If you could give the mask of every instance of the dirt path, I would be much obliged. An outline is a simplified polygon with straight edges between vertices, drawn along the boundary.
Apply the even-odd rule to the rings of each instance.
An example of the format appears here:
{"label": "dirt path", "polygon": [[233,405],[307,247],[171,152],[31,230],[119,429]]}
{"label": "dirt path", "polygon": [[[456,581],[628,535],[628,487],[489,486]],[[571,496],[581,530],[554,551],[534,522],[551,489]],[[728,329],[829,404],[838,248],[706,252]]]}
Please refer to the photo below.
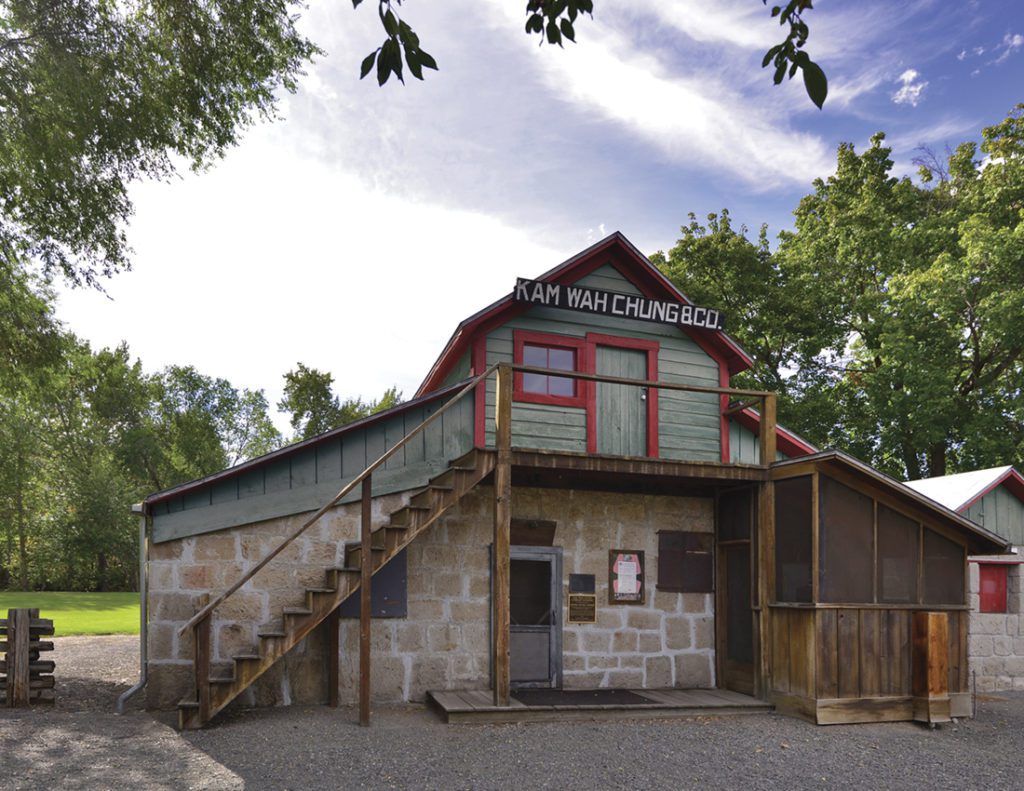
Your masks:
{"label": "dirt path", "polygon": [[133,701],[125,717],[113,714],[116,696],[136,680],[138,669],[137,637],[58,638],[56,648],[57,704],[50,709],[0,710],[0,789],[330,789],[347,788],[474,789],[708,789],[851,788],[1014,789],[1024,787],[1024,693],[989,695],[979,700],[979,718],[932,730],[908,723],[819,727],[794,719],[771,715],[667,721],[548,723],[519,726],[446,726],[428,711],[412,706],[376,710],[371,728],[359,728],[353,710],[310,706],[243,711],[219,718],[211,728],[182,734],[140,709],[140,700]]}

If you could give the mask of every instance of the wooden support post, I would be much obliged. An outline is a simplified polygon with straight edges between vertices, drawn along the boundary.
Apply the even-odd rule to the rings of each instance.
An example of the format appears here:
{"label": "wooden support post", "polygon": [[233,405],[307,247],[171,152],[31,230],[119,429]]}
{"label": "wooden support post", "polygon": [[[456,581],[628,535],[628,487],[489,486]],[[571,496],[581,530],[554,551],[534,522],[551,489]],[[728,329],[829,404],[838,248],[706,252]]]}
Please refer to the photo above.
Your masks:
{"label": "wooden support post", "polygon": [[[211,636],[211,623],[212,613],[208,613],[193,626],[194,668],[199,723],[204,724],[210,719],[210,686]],[[209,600],[209,594],[203,594],[198,602],[200,609],[206,606]]]}
{"label": "wooden support post", "polygon": [[327,703],[329,707],[336,708],[339,704],[339,647],[340,625],[340,606],[334,609],[327,617],[327,632],[326,636],[328,697]]}
{"label": "wooden support post", "polygon": [[360,631],[359,654],[360,681],[359,692],[359,721],[361,726],[368,726],[370,722],[370,649],[371,627],[371,589],[372,571],[371,522],[372,475],[367,475],[362,482],[361,514],[360,589]]}
{"label": "wooden support post", "polygon": [[760,460],[761,465],[768,466],[775,462],[777,449],[776,394],[766,394],[763,398],[759,440]]}
{"label": "wooden support post", "polygon": [[495,419],[497,460],[494,475],[494,508],[493,633],[494,677],[494,705],[499,706],[509,706],[510,700],[509,634],[510,628],[509,598],[510,572],[511,482],[511,433],[512,381],[513,373],[509,365],[501,364],[497,372]]}
{"label": "wooden support post", "polygon": [[948,612],[914,611],[912,622],[912,672],[913,716],[915,721],[933,723],[951,721],[951,701],[949,693],[949,657]]}
{"label": "wooden support post", "polygon": [[30,631],[31,617],[28,609],[8,609],[7,634],[8,647],[7,658],[7,698],[8,706],[17,707],[29,705],[30,689]]}

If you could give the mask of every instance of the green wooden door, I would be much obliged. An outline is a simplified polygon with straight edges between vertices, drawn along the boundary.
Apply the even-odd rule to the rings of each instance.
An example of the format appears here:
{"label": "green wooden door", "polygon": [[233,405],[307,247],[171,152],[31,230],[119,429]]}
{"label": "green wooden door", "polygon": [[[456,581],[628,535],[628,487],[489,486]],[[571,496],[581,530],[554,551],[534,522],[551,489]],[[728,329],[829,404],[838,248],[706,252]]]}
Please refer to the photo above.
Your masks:
{"label": "green wooden door", "polygon": [[[645,388],[610,383],[598,382],[596,386],[597,453],[630,456],[647,456],[647,393]],[[596,373],[612,376],[635,379],[647,379],[647,352],[613,347],[598,346],[596,350]]]}

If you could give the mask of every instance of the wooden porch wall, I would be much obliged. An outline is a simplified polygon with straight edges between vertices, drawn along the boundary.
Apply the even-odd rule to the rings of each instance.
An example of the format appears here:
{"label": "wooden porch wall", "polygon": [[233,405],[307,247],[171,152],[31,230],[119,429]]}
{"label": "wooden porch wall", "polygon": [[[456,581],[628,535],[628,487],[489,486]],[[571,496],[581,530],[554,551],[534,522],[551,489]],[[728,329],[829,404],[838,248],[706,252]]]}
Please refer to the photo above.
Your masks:
{"label": "wooden porch wall", "polygon": [[[771,612],[771,688],[774,693],[825,700],[889,697],[908,697],[912,694],[911,661],[911,620],[914,609],[856,607],[844,608],[773,608]],[[969,692],[967,652],[967,611],[949,610],[949,690],[952,694]]]}

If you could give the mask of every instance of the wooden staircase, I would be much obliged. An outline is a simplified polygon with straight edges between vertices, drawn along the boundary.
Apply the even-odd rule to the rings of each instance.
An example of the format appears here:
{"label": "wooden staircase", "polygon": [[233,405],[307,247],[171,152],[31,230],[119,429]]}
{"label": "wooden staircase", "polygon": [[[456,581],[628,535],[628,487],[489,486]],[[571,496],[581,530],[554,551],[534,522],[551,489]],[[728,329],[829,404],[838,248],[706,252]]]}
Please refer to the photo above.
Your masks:
{"label": "wooden staircase", "polygon": [[[346,543],[344,567],[326,569],[324,587],[306,588],[304,601],[301,606],[283,607],[280,622],[266,626],[258,632],[258,645],[254,651],[234,656],[232,675],[208,677],[204,682],[197,677],[196,697],[179,702],[179,728],[184,729],[202,727],[320,624],[360,588],[361,548],[359,541]],[[388,522],[371,533],[372,572],[376,573],[495,469],[495,452],[475,449],[452,463],[411,498],[408,503],[391,514]],[[196,630],[197,658],[204,649],[200,644],[203,632]],[[206,666],[209,652],[208,622],[206,628]]]}

